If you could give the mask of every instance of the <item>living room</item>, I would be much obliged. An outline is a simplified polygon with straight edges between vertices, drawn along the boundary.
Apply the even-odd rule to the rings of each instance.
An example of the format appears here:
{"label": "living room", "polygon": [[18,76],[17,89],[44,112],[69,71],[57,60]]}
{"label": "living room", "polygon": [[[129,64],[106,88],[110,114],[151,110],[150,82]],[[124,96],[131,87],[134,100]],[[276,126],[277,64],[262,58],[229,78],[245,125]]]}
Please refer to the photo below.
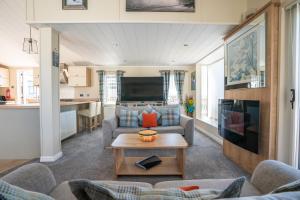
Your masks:
{"label": "living room", "polygon": [[1,125],[0,154],[0,199],[15,199],[11,194],[16,191],[32,200],[32,195],[37,195],[37,199],[212,199],[234,198],[241,199],[300,199],[299,183],[300,178],[299,151],[299,68],[300,5],[298,0],[201,0],[158,0],[150,1],[120,0],[69,0],[41,1],[3,0],[0,4],[0,10],[3,15],[0,21],[4,28],[0,36],[4,48],[0,52],[0,121]]}

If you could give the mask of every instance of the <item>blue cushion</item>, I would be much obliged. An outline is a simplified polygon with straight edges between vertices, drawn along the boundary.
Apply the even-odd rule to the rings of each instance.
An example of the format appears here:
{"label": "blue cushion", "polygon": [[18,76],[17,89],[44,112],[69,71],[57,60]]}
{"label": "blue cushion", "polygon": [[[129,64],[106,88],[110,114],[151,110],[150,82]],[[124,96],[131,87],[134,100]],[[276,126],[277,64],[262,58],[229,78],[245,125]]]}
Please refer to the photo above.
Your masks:
{"label": "blue cushion", "polygon": [[1,180],[0,181],[0,199],[9,200],[55,200],[51,197],[40,193],[28,191],[23,189],[9,184]]}
{"label": "blue cushion", "polygon": [[176,126],[180,125],[180,108],[164,108],[160,110],[161,114],[162,122],[162,126]]}
{"label": "blue cushion", "polygon": [[120,110],[120,127],[137,128],[138,126],[138,111],[130,110]]}

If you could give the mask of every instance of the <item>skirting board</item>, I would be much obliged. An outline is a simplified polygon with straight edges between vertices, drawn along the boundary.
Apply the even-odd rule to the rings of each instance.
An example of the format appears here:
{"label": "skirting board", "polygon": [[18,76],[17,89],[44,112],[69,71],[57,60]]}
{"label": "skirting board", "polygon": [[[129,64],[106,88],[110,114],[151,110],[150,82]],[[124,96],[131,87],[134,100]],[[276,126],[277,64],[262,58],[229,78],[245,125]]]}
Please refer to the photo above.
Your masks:
{"label": "skirting board", "polygon": [[63,153],[61,152],[57,153],[56,155],[52,156],[41,156],[40,158],[40,162],[54,162],[63,156]]}
{"label": "skirting board", "polygon": [[207,136],[221,145],[223,145],[223,138],[221,138],[215,135],[208,132],[202,128],[200,128],[200,127],[196,125],[195,128],[199,131]]}

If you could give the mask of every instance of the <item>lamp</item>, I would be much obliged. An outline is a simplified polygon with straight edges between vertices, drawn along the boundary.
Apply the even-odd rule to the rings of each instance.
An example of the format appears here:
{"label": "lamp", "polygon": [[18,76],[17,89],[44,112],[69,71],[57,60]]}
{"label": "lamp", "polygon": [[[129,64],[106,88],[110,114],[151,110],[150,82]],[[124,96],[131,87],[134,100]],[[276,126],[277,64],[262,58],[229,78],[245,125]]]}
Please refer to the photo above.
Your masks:
{"label": "lamp", "polygon": [[23,45],[23,51],[29,54],[38,54],[38,47],[37,40],[33,39],[32,40],[31,29],[31,25],[30,27],[30,37],[28,38],[24,38]]}

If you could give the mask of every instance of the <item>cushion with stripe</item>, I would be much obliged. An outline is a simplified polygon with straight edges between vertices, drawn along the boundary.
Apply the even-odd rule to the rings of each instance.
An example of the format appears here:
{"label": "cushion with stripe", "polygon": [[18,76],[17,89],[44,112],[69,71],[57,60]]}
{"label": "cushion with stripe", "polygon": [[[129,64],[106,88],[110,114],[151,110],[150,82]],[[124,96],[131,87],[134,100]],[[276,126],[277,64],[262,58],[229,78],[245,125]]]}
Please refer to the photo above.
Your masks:
{"label": "cushion with stripe", "polygon": [[165,108],[160,110],[161,114],[162,124],[162,126],[176,126],[180,125],[180,109],[178,108]]}
{"label": "cushion with stripe", "polygon": [[139,126],[138,123],[138,111],[132,110],[120,110],[120,127],[137,128]]}

